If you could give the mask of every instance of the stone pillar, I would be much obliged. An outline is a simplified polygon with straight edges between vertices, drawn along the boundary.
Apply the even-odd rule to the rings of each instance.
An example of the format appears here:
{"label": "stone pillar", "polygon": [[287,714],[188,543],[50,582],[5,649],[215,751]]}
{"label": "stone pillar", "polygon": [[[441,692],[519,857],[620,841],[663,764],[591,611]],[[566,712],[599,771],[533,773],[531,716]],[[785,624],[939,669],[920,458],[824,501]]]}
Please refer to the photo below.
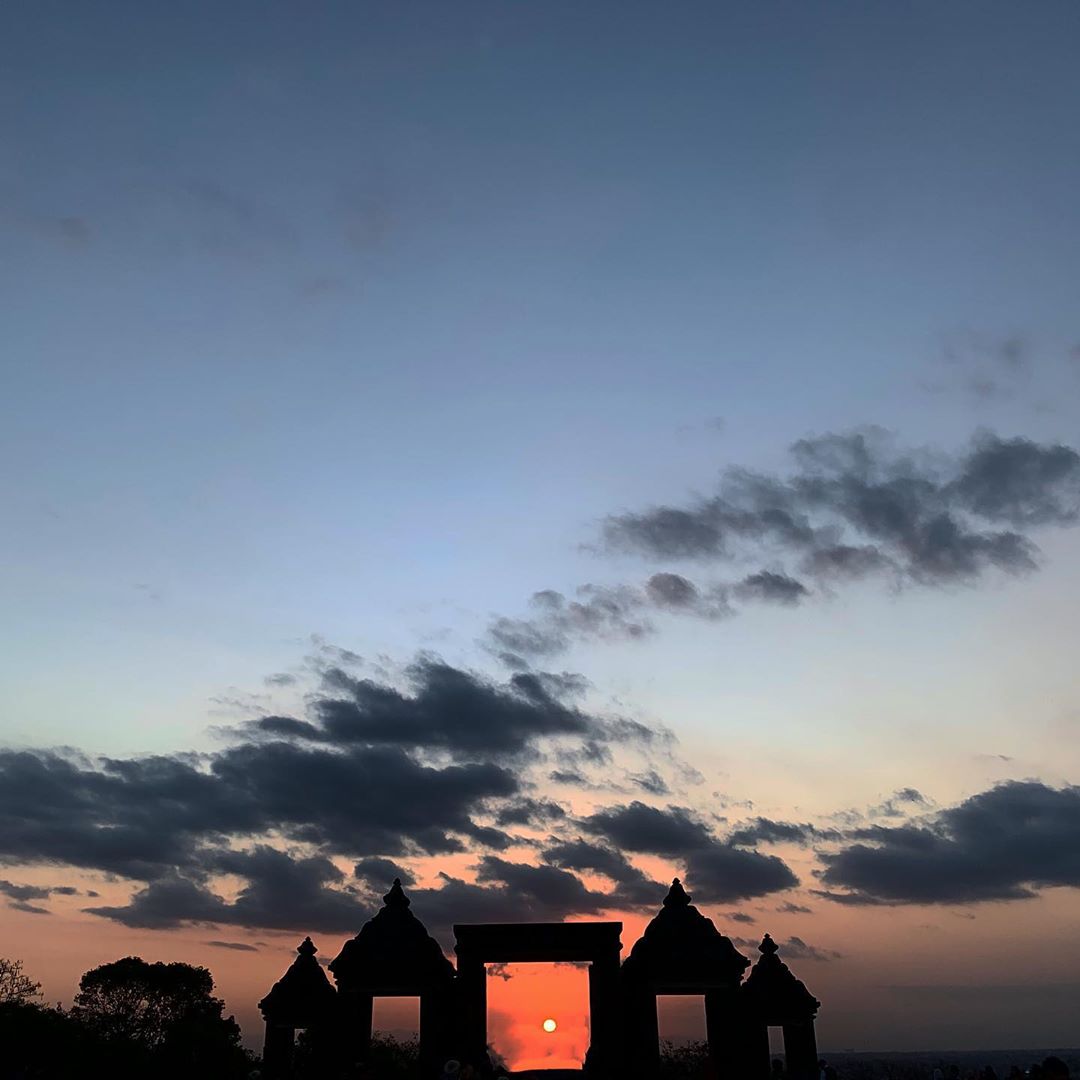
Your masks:
{"label": "stone pillar", "polygon": [[479,1070],[488,1063],[487,1048],[486,969],[483,961],[467,955],[458,954],[457,983],[459,996],[460,1040],[462,1063],[469,1063]]}
{"label": "stone pillar", "polygon": [[441,988],[427,990],[420,995],[419,1042],[419,1051],[421,1075],[435,1077],[439,1076],[446,1061],[458,1052],[453,1046],[451,1036],[453,1018],[451,1014],[453,1002],[448,990]]}
{"label": "stone pillar", "polygon": [[740,1074],[746,1080],[771,1080],[771,1060],[768,1027],[764,1021],[753,1017],[746,1017],[739,1043],[739,1054],[741,1061]]}
{"label": "stone pillar", "polygon": [[288,1080],[292,1071],[292,1061],[295,1033],[293,1028],[277,1024],[267,1018],[266,1023],[262,1067],[262,1074],[270,1080]]}
{"label": "stone pillar", "polygon": [[783,1030],[786,1064],[787,1080],[816,1080],[818,1073],[817,1062],[818,1058],[813,1018],[804,1021],[785,1024]]}
{"label": "stone pillar", "polygon": [[365,1060],[369,1054],[372,1034],[373,1010],[373,994],[346,990],[340,997],[340,1052],[346,1067],[350,1068],[358,1062]]}
{"label": "stone pillar", "polygon": [[659,1073],[660,1063],[659,1034],[656,997],[649,985],[633,984],[623,988],[622,1000],[621,1035],[622,1065],[623,1075],[634,1080],[654,1080]]}
{"label": "stone pillar", "polygon": [[713,1070],[718,1080],[743,1080],[744,1055],[742,1044],[746,1025],[740,1014],[740,1005],[736,992],[732,990],[711,990],[704,995],[707,1038]]}
{"label": "stone pillar", "polygon": [[620,1035],[619,1012],[619,955],[617,950],[609,954],[594,958],[589,969],[590,1045],[585,1064],[588,1073],[603,1080],[616,1074]]}

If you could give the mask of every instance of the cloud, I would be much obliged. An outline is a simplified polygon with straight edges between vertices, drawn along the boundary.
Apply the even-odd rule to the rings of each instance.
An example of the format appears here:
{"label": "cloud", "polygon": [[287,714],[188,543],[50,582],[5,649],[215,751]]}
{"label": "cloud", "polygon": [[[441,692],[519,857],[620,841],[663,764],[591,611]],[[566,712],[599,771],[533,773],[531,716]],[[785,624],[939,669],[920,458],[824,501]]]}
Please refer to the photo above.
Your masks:
{"label": "cloud", "polygon": [[628,586],[608,587],[586,584],[577,589],[577,599],[569,600],[559,591],[545,590],[535,593],[530,600],[535,616],[526,619],[496,618],[489,629],[489,636],[496,649],[526,656],[549,656],[565,651],[574,639],[597,637],[608,640],[636,640],[652,633],[652,627],[641,615],[646,603],[641,591]]}
{"label": "cloud", "polygon": [[698,901],[704,903],[721,903],[761,896],[798,885],[798,879],[780,858],[737,847],[717,839],[705,823],[687,808],[672,806],[662,810],[634,801],[628,805],[600,810],[579,822],[582,828],[593,835],[603,836],[619,848],[679,860],[685,867],[686,882]]}
{"label": "cloud", "polygon": [[929,807],[930,803],[918,790],[911,787],[907,787],[897,791],[890,797],[879,804],[869,808],[868,813],[869,818],[886,817],[902,817],[913,811]]}
{"label": "cloud", "polygon": [[895,826],[874,825],[854,831],[853,841],[834,853],[821,853],[823,897],[842,904],[965,904],[980,901],[1033,898],[1041,887],[1080,886],[1080,786],[1054,788],[1037,781],[1009,781],[918,821]]}
{"label": "cloud", "polygon": [[788,866],[778,857],[719,843],[714,844],[691,853],[685,859],[687,885],[697,903],[725,903],[757,897],[795,887],[799,884],[798,879]]}
{"label": "cloud", "polygon": [[812,914],[812,908],[787,901],[780,905],[775,910],[778,912],[788,914]]}
{"label": "cloud", "polygon": [[610,516],[604,524],[602,541],[608,550],[633,553],[656,559],[682,558],[722,563],[769,553],[796,557],[805,571],[818,574],[866,574],[881,571],[924,584],[974,580],[990,567],[1015,572],[1033,568],[1037,550],[1027,534],[987,527],[1008,524],[1015,528],[1075,522],[1080,502],[1080,456],[1068,446],[1038,444],[1023,438],[1003,440],[987,432],[977,436],[966,454],[940,465],[914,454],[898,452],[882,431],[872,429],[799,440],[791,447],[796,469],[784,478],[729,468],[717,494],[683,507],[664,506]]}
{"label": "cloud", "polygon": [[[448,876],[433,890],[413,890],[437,912],[471,919],[477,910],[508,917],[560,917],[659,900],[661,888],[627,864],[606,894],[587,888],[574,871],[546,861],[535,867],[492,854],[522,842],[504,829],[564,828],[566,809],[532,792],[527,769],[549,758],[595,763],[611,762],[611,746],[666,748],[670,738],[630,719],[596,716],[567,701],[583,691],[583,679],[564,673],[520,672],[501,684],[424,656],[406,669],[400,682],[356,677],[328,656],[320,666],[322,686],[308,698],[310,718],[267,715],[234,728],[230,745],[210,753],[91,759],[69,751],[0,751],[0,864],[71,865],[134,882],[128,900],[87,907],[87,912],[133,927],[159,930],[191,925],[344,931],[367,919],[394,877],[414,881],[401,860],[469,851],[479,855],[474,882]],[[21,886],[4,879],[0,893],[24,907],[68,887]],[[642,783],[656,788],[663,780],[652,768],[640,774]],[[220,891],[222,878],[241,882],[238,893]]]}
{"label": "cloud", "polygon": [[714,837],[706,825],[690,809],[674,806],[661,810],[635,800],[627,805],[603,809],[582,820],[581,825],[586,832],[608,838],[618,847],[628,851],[677,857],[707,846],[714,842]]}
{"label": "cloud", "polygon": [[736,586],[734,592],[741,599],[777,603],[792,606],[797,604],[809,594],[809,590],[799,581],[785,574],[768,571],[760,571],[745,578]]}
{"label": "cloud", "polygon": [[606,845],[592,843],[580,838],[550,843],[542,853],[543,859],[550,864],[567,870],[598,873],[612,881],[616,886],[610,906],[620,910],[648,910],[654,908],[662,901],[667,887],[652,879],[632,863],[620,852]]}
{"label": "cloud", "polygon": [[228,950],[250,952],[258,952],[259,950],[257,946],[247,943],[218,940],[210,940],[203,943],[208,946]]}
{"label": "cloud", "polygon": [[21,885],[5,879],[0,879],[0,893],[16,901],[22,902],[37,899],[45,899],[52,895],[77,895],[78,890],[70,886],[49,886]]}
{"label": "cloud", "polygon": [[[429,656],[422,656],[406,669],[404,688],[367,678],[358,678],[337,667],[324,672],[325,692],[311,704],[318,723],[269,716],[253,722],[253,731],[345,746],[355,745],[398,747],[410,750],[442,751],[464,760],[514,759],[531,755],[537,740],[555,738],[601,742],[626,739],[632,732],[625,722],[601,720],[566,701],[581,692],[581,680],[571,676],[519,671],[502,685]],[[647,740],[651,733],[642,725],[636,725],[633,734]]]}
{"label": "cloud", "polygon": [[[797,960],[804,960],[824,962],[843,958],[843,954],[835,950],[819,948],[808,943],[798,936],[791,936],[786,941],[780,940],[776,942],[780,951],[779,955],[784,961]],[[759,940],[743,937],[733,937],[731,942],[740,948],[758,950]]]}
{"label": "cloud", "polygon": [[371,890],[390,889],[396,879],[407,886],[414,884],[415,878],[411,871],[389,859],[376,856],[370,856],[357,861],[353,870],[354,877],[365,882]]}
{"label": "cloud", "polygon": [[740,825],[727,836],[728,843],[741,846],[755,846],[760,843],[770,844],[791,843],[806,846],[817,841],[840,839],[839,831],[829,829],[823,830],[809,823],[800,824],[773,820],[762,817],[756,817]]}
{"label": "cloud", "polygon": [[792,468],[787,475],[764,474],[737,467],[725,469],[715,493],[685,503],[610,514],[602,521],[599,554],[640,556],[652,562],[692,561],[713,572],[752,563],[769,566],[735,579],[702,584],[668,567],[653,574],[642,584],[584,585],[574,601],[551,589],[535,593],[528,617],[497,617],[488,629],[488,648],[514,666],[524,666],[529,658],[557,655],[581,640],[615,641],[641,638],[655,631],[654,615],[686,615],[715,620],[736,614],[734,603],[766,602],[791,606],[847,582],[877,577],[888,584],[933,587],[975,583],[992,571],[1015,575],[1036,569],[1040,552],[1031,533],[1035,528],[1074,525],[1080,517],[1080,455],[1071,447],[979,432],[962,454],[902,451],[881,429],[868,428],[798,440],[791,447]]}

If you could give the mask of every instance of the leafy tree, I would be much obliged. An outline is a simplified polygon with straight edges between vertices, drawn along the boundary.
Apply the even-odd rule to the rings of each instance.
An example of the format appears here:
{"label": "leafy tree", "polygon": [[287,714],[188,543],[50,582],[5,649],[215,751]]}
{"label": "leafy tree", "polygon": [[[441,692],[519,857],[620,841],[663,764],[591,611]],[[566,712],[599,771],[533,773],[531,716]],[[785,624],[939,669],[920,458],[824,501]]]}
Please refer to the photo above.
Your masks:
{"label": "leafy tree", "polygon": [[23,965],[21,960],[14,960],[0,957],[0,1004],[33,1004],[41,1000],[41,986],[23,973]]}
{"label": "leafy tree", "polygon": [[224,1002],[213,996],[213,978],[207,969],[182,963],[149,963],[137,957],[128,957],[90,970],[81,978],[71,1015],[89,1032],[111,1047],[119,1067],[122,1059],[134,1068],[137,1060],[160,1076],[189,1075],[198,1072],[205,1080],[244,1075],[251,1062],[240,1044],[240,1030],[233,1017],[223,1017]]}

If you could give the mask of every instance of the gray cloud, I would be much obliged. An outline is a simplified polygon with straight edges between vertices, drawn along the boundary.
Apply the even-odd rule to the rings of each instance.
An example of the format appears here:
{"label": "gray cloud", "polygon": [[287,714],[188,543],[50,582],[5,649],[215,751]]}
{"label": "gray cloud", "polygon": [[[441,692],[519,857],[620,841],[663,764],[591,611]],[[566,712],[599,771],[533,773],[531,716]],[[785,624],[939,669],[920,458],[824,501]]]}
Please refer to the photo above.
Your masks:
{"label": "gray cloud", "polygon": [[893,449],[883,432],[869,430],[800,440],[792,448],[796,470],[785,479],[731,468],[725,474],[718,494],[685,507],[662,507],[608,517],[602,534],[606,548],[659,559],[686,558],[716,562],[771,553],[797,556],[805,570],[822,574],[888,572],[921,584],[975,579],[990,566],[1013,572],[1032,568],[1037,550],[1028,535],[986,528],[1004,523],[1019,529],[1035,525],[1074,523],[1080,504],[1080,456],[1068,446],[1038,444],[1022,438],[1003,440],[987,432],[977,436],[967,454],[940,466]]}
{"label": "gray cloud", "polygon": [[[776,941],[780,951],[781,958],[785,960],[807,960],[825,962],[844,958],[843,954],[835,950],[819,948],[808,943],[798,936],[792,936],[785,940]],[[757,950],[759,943],[757,939],[742,937],[731,938],[736,947]]]}
{"label": "gray cloud", "polygon": [[962,455],[903,452],[879,428],[801,439],[790,448],[794,466],[786,477],[730,467],[723,474],[716,493],[681,505],[664,505],[607,516],[601,529],[600,552],[638,555],[652,561],[693,561],[713,570],[751,562],[770,566],[733,581],[702,585],[668,568],[650,576],[643,585],[583,586],[575,601],[549,589],[533,595],[533,611],[525,618],[497,618],[488,629],[489,648],[515,666],[564,651],[577,641],[637,639],[654,631],[653,614],[681,614],[716,620],[736,613],[731,601],[799,604],[817,590],[829,591],[846,582],[875,577],[893,585],[943,586],[976,582],[991,570],[1015,575],[1036,569],[1039,552],[1030,531],[1039,527],[1074,525],[1080,516],[1080,455],[1071,447],[979,432]]}
{"label": "gray cloud", "polygon": [[396,879],[407,885],[412,885],[415,881],[415,877],[408,869],[389,859],[376,856],[369,856],[357,861],[353,871],[354,877],[364,882],[371,890],[389,889]]}
{"label": "gray cloud", "polygon": [[721,903],[761,896],[797,885],[799,881],[781,858],[734,846],[717,839],[705,823],[688,809],[674,806],[661,810],[636,801],[627,805],[600,810],[580,822],[581,827],[590,834],[604,837],[623,850],[658,855],[678,860],[685,866],[685,878],[697,900],[706,903]]}
{"label": "gray cloud", "polygon": [[549,864],[568,870],[600,873],[616,885],[611,906],[622,910],[648,910],[657,906],[667,891],[664,885],[651,879],[620,852],[605,844],[592,843],[579,837],[574,840],[553,842],[543,850],[542,856]]}
{"label": "gray cloud", "polygon": [[788,901],[776,907],[777,912],[788,914],[811,914],[813,910],[809,907]]}
{"label": "gray cloud", "polygon": [[793,606],[809,595],[809,590],[799,581],[783,573],[768,571],[760,571],[745,578],[735,587],[734,592],[741,599],[777,603]]}
{"label": "gray cloud", "polygon": [[1036,781],[1010,781],[976,795],[919,822],[893,826],[875,825],[853,831],[852,841],[838,851],[819,855],[824,865],[820,895],[835,902],[858,905],[891,904],[963,904],[979,901],[1033,898],[1038,888],[1052,886],[1080,886],[1080,787],[1053,788]]}
{"label": "gray cloud", "polygon": [[254,952],[260,951],[257,946],[247,943],[218,940],[210,940],[203,943],[206,945],[217,948],[235,951]]}
{"label": "gray cloud", "polygon": [[729,843],[740,846],[755,846],[760,843],[770,844],[783,843],[791,843],[805,846],[818,841],[839,839],[841,835],[837,830],[829,829],[824,830],[808,823],[794,823],[778,821],[761,817],[757,817],[739,825],[726,837]]}

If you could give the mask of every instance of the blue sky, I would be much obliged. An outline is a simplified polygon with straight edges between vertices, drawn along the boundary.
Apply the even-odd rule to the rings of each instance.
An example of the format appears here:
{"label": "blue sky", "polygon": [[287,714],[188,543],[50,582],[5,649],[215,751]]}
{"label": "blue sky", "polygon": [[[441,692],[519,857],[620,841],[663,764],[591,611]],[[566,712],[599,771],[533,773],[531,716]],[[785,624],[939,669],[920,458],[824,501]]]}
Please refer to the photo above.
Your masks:
{"label": "blue sky", "polygon": [[[523,614],[534,591],[644,580],[641,562],[591,551],[607,514],[687,501],[731,465],[784,474],[794,439],[877,424],[931,454],[960,453],[979,429],[1075,447],[1080,396],[1080,134],[1079,10],[1074,4],[426,3],[15,3],[0,39],[0,450],[3,743],[122,754],[214,747],[208,728],[272,707],[264,676],[300,669],[314,634],[394,670],[421,648],[502,679],[506,674],[484,643],[491,618]],[[786,610],[763,606],[715,624],[658,617],[660,631],[643,642],[580,641],[556,663],[590,678],[589,702],[672,728],[716,788],[783,812],[829,813],[910,784],[931,786],[942,806],[1008,777],[1075,783],[1079,761],[1061,747],[1075,727],[1076,534],[1040,532],[1041,572],[924,589],[864,582]]]}

